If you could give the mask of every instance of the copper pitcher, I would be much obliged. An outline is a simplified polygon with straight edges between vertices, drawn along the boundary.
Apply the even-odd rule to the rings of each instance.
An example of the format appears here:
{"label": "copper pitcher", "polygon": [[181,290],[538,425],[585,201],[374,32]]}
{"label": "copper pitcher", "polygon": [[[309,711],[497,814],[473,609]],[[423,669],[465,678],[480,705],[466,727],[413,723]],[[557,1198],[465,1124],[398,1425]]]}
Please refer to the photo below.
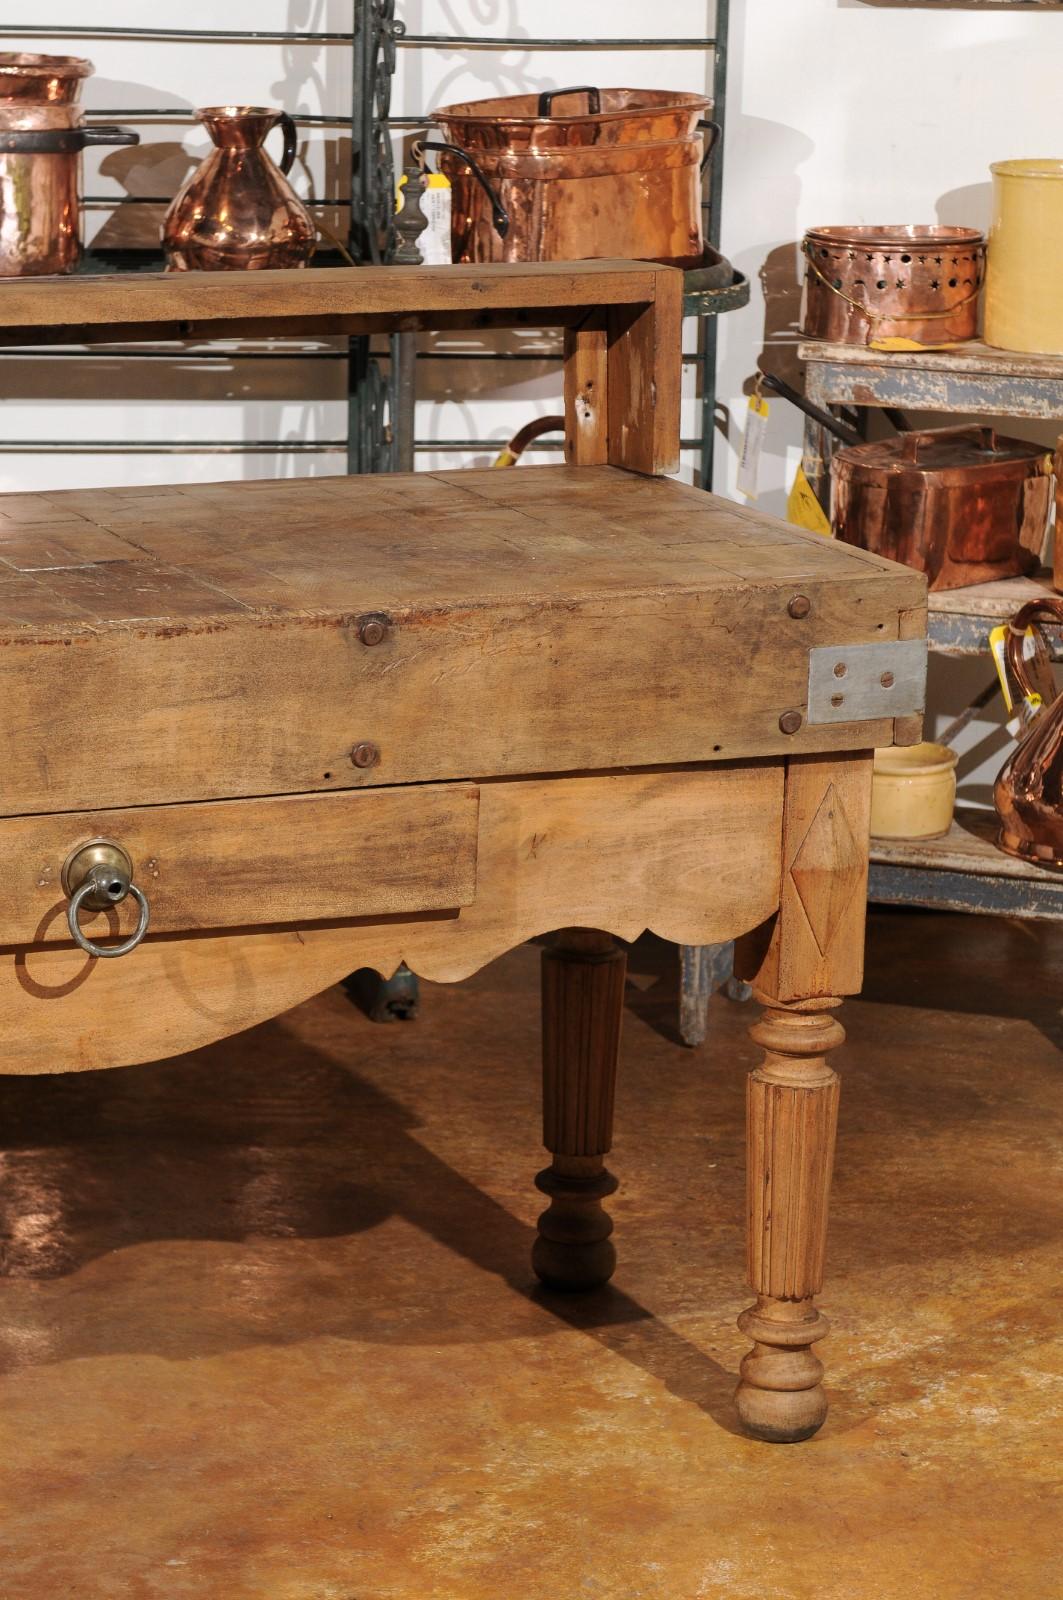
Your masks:
{"label": "copper pitcher", "polygon": [[6,52],[0,55],[0,277],[73,272],[82,253],[80,193],[81,151],[89,145],[135,145],[140,141],[137,133],[107,125],[82,125],[78,101],[83,80],[94,72],[93,64],[84,58]]}
{"label": "copper pitcher", "polygon": [[[1039,704],[1014,750],[995,782],[994,801],[1001,825],[998,840],[999,848],[1012,855],[1041,865],[1063,867],[1063,694],[1058,694],[1051,705]],[[1027,626],[1047,621],[1063,625],[1063,599],[1047,597],[1031,601],[1021,607],[1010,623],[1006,647],[1009,674],[1024,697],[1038,698],[1023,648]]]}
{"label": "copper pitcher", "polygon": [[[280,109],[242,106],[200,108],[195,116],[207,129],[216,147],[184,184],[171,203],[162,226],[162,244],[172,270],[232,270],[304,267],[308,263],[317,241],[314,221],[285,178],[295,159],[297,138],[294,120]],[[284,132],[284,151],[279,167],[262,147],[267,134],[279,124]]]}

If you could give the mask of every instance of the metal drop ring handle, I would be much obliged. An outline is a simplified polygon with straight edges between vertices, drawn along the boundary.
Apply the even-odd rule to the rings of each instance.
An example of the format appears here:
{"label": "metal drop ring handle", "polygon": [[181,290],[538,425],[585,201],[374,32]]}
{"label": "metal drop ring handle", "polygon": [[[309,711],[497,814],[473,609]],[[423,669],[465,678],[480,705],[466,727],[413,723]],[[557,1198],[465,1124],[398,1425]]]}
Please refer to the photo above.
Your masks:
{"label": "metal drop ring handle", "polygon": [[[96,840],[78,848],[66,861],[62,874],[63,887],[70,896],[67,917],[70,933],[79,947],[94,958],[110,959],[128,954],[140,944],[149,928],[150,908],[146,896],[132,881],[132,864],[128,855],[121,847],[106,840]],[[100,945],[89,939],[80,928],[78,918],[82,905],[97,912],[116,905],[131,895],[139,908],[138,924],[132,935],[117,945]]]}

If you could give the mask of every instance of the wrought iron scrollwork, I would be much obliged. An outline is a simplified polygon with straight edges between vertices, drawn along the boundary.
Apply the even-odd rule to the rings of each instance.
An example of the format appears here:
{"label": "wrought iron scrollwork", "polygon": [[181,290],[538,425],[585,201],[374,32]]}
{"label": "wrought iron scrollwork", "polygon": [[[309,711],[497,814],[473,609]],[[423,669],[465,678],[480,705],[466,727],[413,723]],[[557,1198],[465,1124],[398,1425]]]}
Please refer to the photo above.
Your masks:
{"label": "wrought iron scrollwork", "polygon": [[394,212],[394,169],[388,124],[392,83],[396,62],[396,41],[405,33],[405,24],[395,19],[395,0],[357,0],[354,30],[353,74],[354,114],[352,125],[352,196],[350,249],[356,260],[377,263],[389,260],[395,247]]}

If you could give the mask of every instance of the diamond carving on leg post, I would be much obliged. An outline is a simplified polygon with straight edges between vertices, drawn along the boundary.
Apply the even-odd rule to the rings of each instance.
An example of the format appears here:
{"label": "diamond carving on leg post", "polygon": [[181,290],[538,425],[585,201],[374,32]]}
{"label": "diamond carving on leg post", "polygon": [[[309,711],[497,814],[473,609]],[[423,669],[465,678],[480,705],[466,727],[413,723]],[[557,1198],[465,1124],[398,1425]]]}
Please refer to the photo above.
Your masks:
{"label": "diamond carving on leg post", "polygon": [[863,872],[863,854],[858,845],[833,783],[828,787],[790,867],[790,876],[821,954],[825,956]]}

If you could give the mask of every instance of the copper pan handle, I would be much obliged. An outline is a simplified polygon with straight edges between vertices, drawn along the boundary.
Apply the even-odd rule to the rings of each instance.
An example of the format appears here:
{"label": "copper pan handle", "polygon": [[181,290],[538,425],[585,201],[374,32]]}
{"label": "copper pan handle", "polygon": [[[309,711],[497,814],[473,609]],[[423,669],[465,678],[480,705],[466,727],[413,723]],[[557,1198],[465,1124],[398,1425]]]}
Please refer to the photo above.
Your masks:
{"label": "copper pan handle", "polygon": [[1026,629],[1031,623],[1050,622],[1063,623],[1063,598],[1045,597],[1026,602],[1009,622],[1006,643],[1007,663],[1013,677],[1024,697],[1033,695],[1038,692],[1027,676],[1023,648]]}
{"label": "copper pan handle", "polygon": [[465,151],[457,146],[446,142],[425,140],[419,144],[420,150],[449,153],[461,160],[469,169],[487,195],[491,207],[493,224],[500,238],[505,238],[509,230],[510,222],[508,213],[497,194],[474,159]]}
{"label": "copper pan handle", "polygon": [[588,115],[599,115],[601,108],[601,96],[599,88],[589,85],[580,85],[544,91],[538,96],[537,117],[548,117],[552,115],[553,101],[557,98],[575,94],[586,94],[588,98]]}
{"label": "copper pan handle", "polygon": [[918,461],[920,446],[928,442],[934,442],[940,438],[943,431],[947,431],[951,437],[968,439],[978,447],[988,452],[995,452],[997,444],[995,429],[988,425],[970,424],[959,428],[944,430],[909,430],[903,434],[903,453],[905,459],[914,463]]}
{"label": "copper pan handle", "polygon": [[706,132],[705,148],[700,163],[699,172],[703,174],[722,135],[722,128],[717,122],[704,119],[699,119],[696,125],[697,129]]}

